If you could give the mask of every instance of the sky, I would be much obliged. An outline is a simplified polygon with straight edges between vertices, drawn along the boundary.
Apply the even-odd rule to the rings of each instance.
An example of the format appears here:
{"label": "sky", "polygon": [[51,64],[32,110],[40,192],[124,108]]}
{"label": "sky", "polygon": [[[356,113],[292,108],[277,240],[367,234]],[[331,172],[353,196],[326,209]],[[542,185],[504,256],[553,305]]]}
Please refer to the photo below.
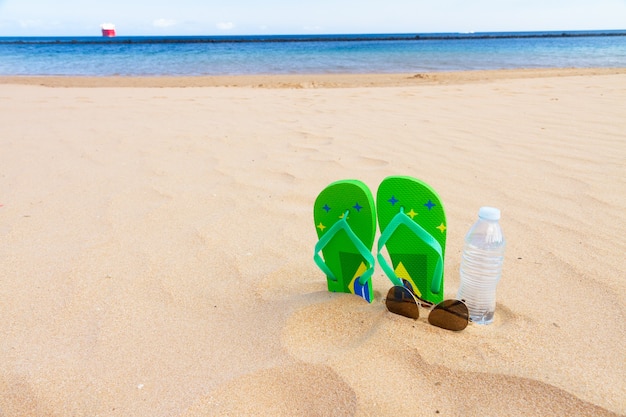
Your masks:
{"label": "sky", "polygon": [[626,29],[626,0],[262,0],[174,0],[0,0],[0,36],[100,36],[100,23],[115,23],[118,36],[157,35],[230,35],[287,34],[402,33],[562,30],[597,30]]}

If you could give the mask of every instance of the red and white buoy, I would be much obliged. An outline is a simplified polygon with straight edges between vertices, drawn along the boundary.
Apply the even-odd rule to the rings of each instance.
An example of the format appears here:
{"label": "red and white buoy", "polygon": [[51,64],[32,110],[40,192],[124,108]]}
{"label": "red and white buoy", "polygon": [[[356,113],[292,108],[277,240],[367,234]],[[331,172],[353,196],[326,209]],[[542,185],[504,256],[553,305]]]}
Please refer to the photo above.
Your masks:
{"label": "red and white buoy", "polygon": [[103,37],[115,37],[116,35],[115,29],[115,25],[111,23],[104,23],[100,25]]}

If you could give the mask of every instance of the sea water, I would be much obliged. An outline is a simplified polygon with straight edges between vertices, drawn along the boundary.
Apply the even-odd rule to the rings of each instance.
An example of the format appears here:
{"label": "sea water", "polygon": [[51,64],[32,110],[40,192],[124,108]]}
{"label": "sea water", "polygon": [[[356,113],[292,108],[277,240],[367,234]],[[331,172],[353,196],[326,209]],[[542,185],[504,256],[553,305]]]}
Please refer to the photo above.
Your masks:
{"label": "sea water", "polygon": [[317,35],[201,37],[0,37],[0,75],[127,76],[184,76],[209,75],[339,73],[415,73],[419,72],[560,67],[580,68],[601,67],[626,67],[626,31],[604,31],[600,32],[509,32],[461,34]]}

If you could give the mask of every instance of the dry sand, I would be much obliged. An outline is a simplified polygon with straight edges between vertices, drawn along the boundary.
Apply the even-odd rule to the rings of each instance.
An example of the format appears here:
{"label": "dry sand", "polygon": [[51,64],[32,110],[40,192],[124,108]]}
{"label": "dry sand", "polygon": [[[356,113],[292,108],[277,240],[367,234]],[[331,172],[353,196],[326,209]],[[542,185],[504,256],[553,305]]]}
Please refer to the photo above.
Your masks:
{"label": "dry sand", "polygon": [[[605,416],[626,414],[626,88],[626,69],[485,72],[446,74],[189,78],[0,78],[0,415],[5,416],[353,416]],[[377,299],[371,306],[353,295],[327,293],[325,278],[311,260],[316,237],[312,216],[313,199],[330,182],[345,178],[360,178],[374,190],[388,175],[413,175],[437,189],[448,212],[448,243],[445,264],[446,296],[456,295],[463,238],[482,204],[502,208],[502,223],[508,243],[495,323],[455,333],[387,313],[381,299],[391,284],[378,268],[373,278]]]}

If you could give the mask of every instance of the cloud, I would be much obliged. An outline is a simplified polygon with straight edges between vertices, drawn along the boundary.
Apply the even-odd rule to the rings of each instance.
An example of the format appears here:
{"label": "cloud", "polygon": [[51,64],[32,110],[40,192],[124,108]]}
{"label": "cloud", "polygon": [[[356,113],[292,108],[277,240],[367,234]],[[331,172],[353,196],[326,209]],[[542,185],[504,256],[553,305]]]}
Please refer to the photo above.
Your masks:
{"label": "cloud", "polygon": [[44,26],[40,20],[19,20],[18,22],[20,27],[25,29]]}
{"label": "cloud", "polygon": [[231,22],[220,22],[216,24],[216,27],[221,30],[231,30],[236,26]]}
{"label": "cloud", "polygon": [[153,26],[160,28],[165,28],[173,26],[177,24],[176,20],[161,18],[153,21]]}

